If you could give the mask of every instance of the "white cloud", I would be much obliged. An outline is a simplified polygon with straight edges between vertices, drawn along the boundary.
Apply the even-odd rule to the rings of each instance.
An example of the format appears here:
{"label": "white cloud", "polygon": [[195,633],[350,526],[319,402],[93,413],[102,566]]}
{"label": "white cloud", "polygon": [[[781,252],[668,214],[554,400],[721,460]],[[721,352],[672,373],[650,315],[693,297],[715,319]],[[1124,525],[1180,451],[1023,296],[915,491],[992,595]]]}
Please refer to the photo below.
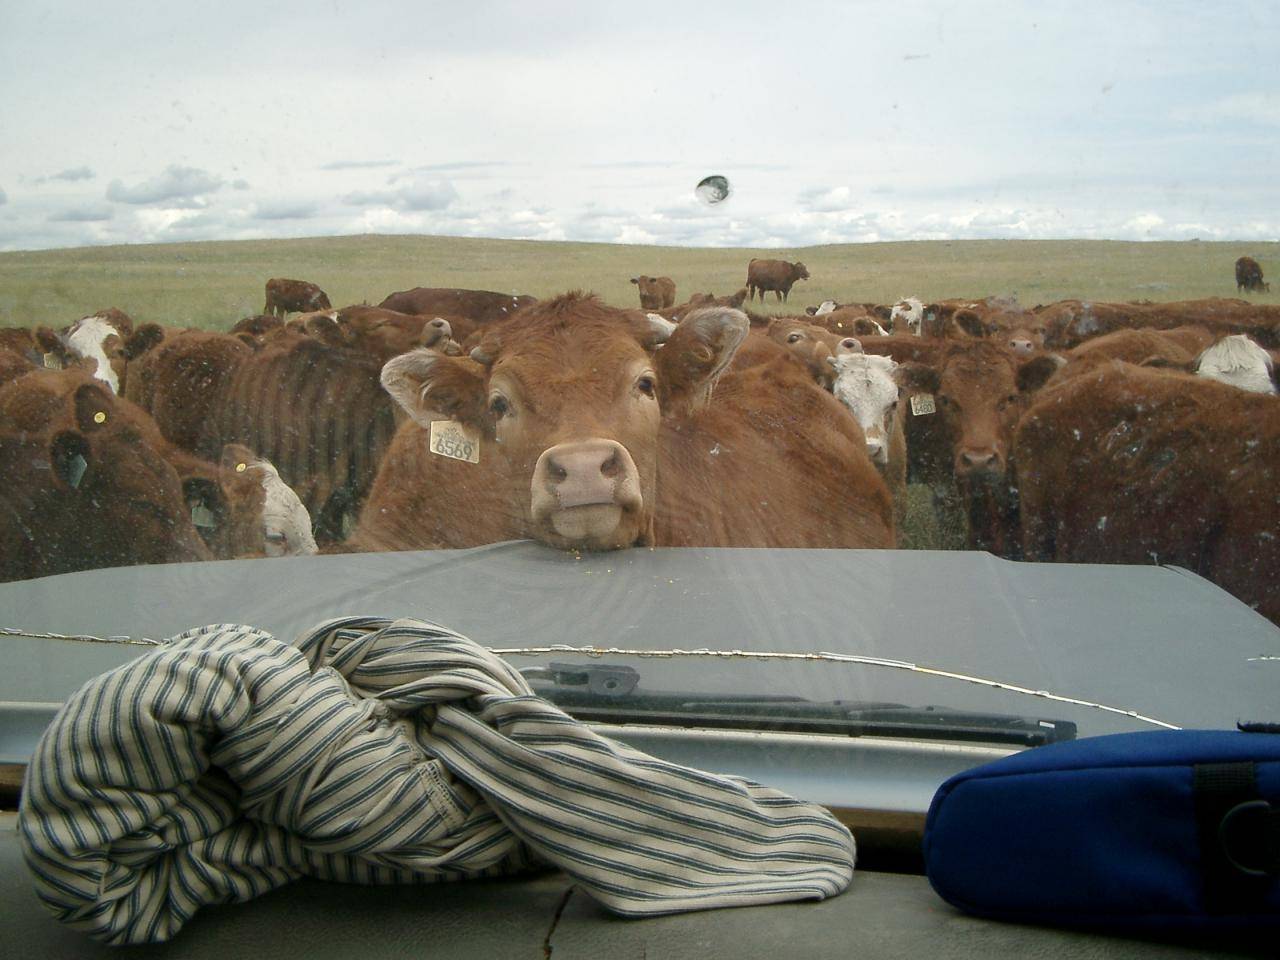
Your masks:
{"label": "white cloud", "polygon": [[174,201],[188,209],[205,206],[205,196],[219,190],[223,184],[223,179],[202,169],[174,164],[167,167],[161,174],[129,187],[120,180],[113,180],[107,187],[106,198],[116,202],[137,205]]}
{"label": "white cloud", "polygon": [[293,220],[310,219],[316,217],[319,212],[319,206],[315,202],[305,201],[267,201],[255,205],[252,216],[259,220]]}
{"label": "white cloud", "polygon": [[65,209],[49,215],[48,220],[52,222],[86,223],[97,222],[104,222],[113,219],[114,211],[108,206],[90,206]]}
{"label": "white cloud", "polygon": [[94,171],[87,166],[81,166],[63,170],[48,177],[51,180],[57,180],[71,182],[93,179],[95,175]]}
{"label": "white cloud", "polygon": [[392,190],[368,191],[354,191],[343,196],[343,203],[355,206],[381,206],[403,211],[432,211],[445,209],[459,197],[456,188],[448,180],[432,181],[420,181],[414,180]]}
{"label": "white cloud", "polygon": [[326,171],[339,171],[383,168],[396,166],[398,161],[388,160],[357,160],[350,159],[334,161],[323,165],[318,169]]}
{"label": "white cloud", "polygon": [[0,187],[0,206],[8,202],[8,198],[7,195],[2,187]]}
{"label": "white cloud", "polygon": [[822,212],[831,212],[851,209],[854,205],[852,188],[846,186],[839,186],[827,189],[818,188],[802,192],[799,199],[800,204],[810,210]]}

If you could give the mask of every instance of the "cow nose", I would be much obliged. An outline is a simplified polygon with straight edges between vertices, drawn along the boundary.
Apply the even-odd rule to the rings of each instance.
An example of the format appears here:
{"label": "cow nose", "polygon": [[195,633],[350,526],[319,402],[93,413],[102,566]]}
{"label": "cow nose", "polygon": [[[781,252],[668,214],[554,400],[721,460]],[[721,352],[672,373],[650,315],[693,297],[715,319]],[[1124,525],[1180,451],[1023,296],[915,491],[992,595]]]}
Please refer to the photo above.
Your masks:
{"label": "cow nose", "polygon": [[961,452],[959,458],[959,472],[963,474],[977,474],[998,472],[1000,464],[999,454],[993,449],[983,449],[979,450],[969,449]]}
{"label": "cow nose", "polygon": [[884,452],[884,444],[882,439],[878,437],[867,437],[866,442],[867,451],[872,460],[878,462],[883,458]]}
{"label": "cow nose", "polygon": [[1032,341],[1028,339],[1016,338],[1010,341],[1010,345],[1014,352],[1021,355],[1026,355],[1031,353],[1033,349]]}
{"label": "cow nose", "polygon": [[614,441],[600,439],[561,444],[544,451],[535,467],[535,483],[542,481],[547,491],[552,494],[560,509],[602,503],[613,503],[618,482],[627,469],[630,459],[622,445]]}

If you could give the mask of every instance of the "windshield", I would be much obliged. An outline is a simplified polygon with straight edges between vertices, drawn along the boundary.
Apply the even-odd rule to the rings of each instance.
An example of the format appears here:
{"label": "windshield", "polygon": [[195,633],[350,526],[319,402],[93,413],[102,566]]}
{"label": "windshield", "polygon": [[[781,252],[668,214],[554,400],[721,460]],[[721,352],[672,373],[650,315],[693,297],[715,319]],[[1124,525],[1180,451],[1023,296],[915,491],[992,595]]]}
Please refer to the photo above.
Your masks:
{"label": "windshield", "polygon": [[[1280,401],[1275,397],[1280,305],[1268,284],[1279,263],[1274,16],[1262,4],[1210,10],[1137,3],[1066,9],[908,4],[591,7],[232,4],[199,25],[164,4],[108,10],[63,3],[7,12],[2,43],[8,107],[0,175],[0,626],[24,634],[160,637],[209,621],[257,623],[287,638],[330,615],[363,613],[435,619],[505,651],[542,693],[600,721],[1036,745],[1063,737],[1234,721],[1233,709],[1263,710],[1280,646]],[[63,674],[16,641],[4,649],[37,701],[66,696]],[[1210,703],[1208,676],[1242,699]]]}

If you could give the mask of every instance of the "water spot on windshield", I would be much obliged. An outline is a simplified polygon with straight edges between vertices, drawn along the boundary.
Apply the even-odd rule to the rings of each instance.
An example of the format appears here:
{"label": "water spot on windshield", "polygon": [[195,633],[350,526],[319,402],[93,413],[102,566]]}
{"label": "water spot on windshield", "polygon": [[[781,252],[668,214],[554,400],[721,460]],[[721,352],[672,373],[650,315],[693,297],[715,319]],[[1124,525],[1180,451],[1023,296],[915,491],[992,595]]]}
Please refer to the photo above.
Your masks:
{"label": "water spot on windshield", "polygon": [[699,200],[707,204],[712,205],[722,202],[730,196],[731,188],[728,180],[722,175],[711,175],[701,180],[695,189],[695,194]]}

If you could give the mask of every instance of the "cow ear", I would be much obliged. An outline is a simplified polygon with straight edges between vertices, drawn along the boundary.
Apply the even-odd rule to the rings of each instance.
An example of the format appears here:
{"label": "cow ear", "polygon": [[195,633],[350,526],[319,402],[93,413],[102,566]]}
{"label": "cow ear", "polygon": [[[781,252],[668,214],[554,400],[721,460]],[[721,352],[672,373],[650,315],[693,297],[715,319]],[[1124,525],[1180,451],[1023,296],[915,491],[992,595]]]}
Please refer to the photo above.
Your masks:
{"label": "cow ear", "polygon": [[1023,393],[1030,393],[1040,389],[1057,370],[1066,363],[1065,359],[1053,354],[1043,354],[1027,361],[1018,368],[1016,382],[1019,391]]}
{"label": "cow ear", "polygon": [[346,332],[341,324],[333,317],[327,314],[312,314],[306,319],[304,328],[306,333],[327,344],[334,346],[346,345],[347,340]]}
{"label": "cow ear", "polygon": [[482,369],[460,358],[445,357],[425,349],[418,349],[391,359],[382,367],[381,384],[415,422],[429,430],[431,421],[445,419],[456,420],[477,428],[485,427],[484,415],[486,395],[485,380]]}
{"label": "cow ear", "polygon": [[34,331],[34,339],[44,353],[54,353],[60,356],[65,355],[66,351],[65,341],[60,335],[47,326],[41,326]]}
{"label": "cow ear", "polygon": [[219,473],[220,481],[235,481],[241,479],[251,479],[259,484],[267,473],[261,466],[261,460],[252,450],[241,444],[232,443],[224,445],[219,464]]}
{"label": "cow ear", "polygon": [[940,377],[937,369],[929,365],[917,362],[908,362],[899,365],[896,371],[896,379],[900,386],[910,393],[937,393],[940,388]]}
{"label": "cow ear", "polygon": [[76,489],[80,486],[85,473],[92,459],[91,447],[84,436],[74,431],[62,431],[55,435],[50,444],[49,457],[51,468],[58,483],[67,488]]}
{"label": "cow ear", "polygon": [[164,340],[164,329],[155,323],[147,323],[141,325],[125,339],[124,354],[126,359],[132,361],[150,350]]}
{"label": "cow ear", "polygon": [[981,339],[989,336],[991,331],[977,312],[967,309],[961,309],[954,312],[953,319],[956,326],[972,337]]}
{"label": "cow ear", "polygon": [[86,383],[77,388],[74,395],[74,405],[76,421],[80,432],[91,433],[102,429],[110,423],[115,412],[110,392],[96,383]]}
{"label": "cow ear", "polygon": [[1180,363],[1163,356],[1153,355],[1141,360],[1137,365],[1144,367],[1175,370],[1194,374],[1199,358],[1189,363]]}
{"label": "cow ear", "polygon": [[665,416],[676,411],[699,409],[709,401],[716,382],[732,360],[748,333],[749,322],[745,314],[732,308],[713,307],[692,311],[682,320],[655,359],[658,370],[660,405]]}

